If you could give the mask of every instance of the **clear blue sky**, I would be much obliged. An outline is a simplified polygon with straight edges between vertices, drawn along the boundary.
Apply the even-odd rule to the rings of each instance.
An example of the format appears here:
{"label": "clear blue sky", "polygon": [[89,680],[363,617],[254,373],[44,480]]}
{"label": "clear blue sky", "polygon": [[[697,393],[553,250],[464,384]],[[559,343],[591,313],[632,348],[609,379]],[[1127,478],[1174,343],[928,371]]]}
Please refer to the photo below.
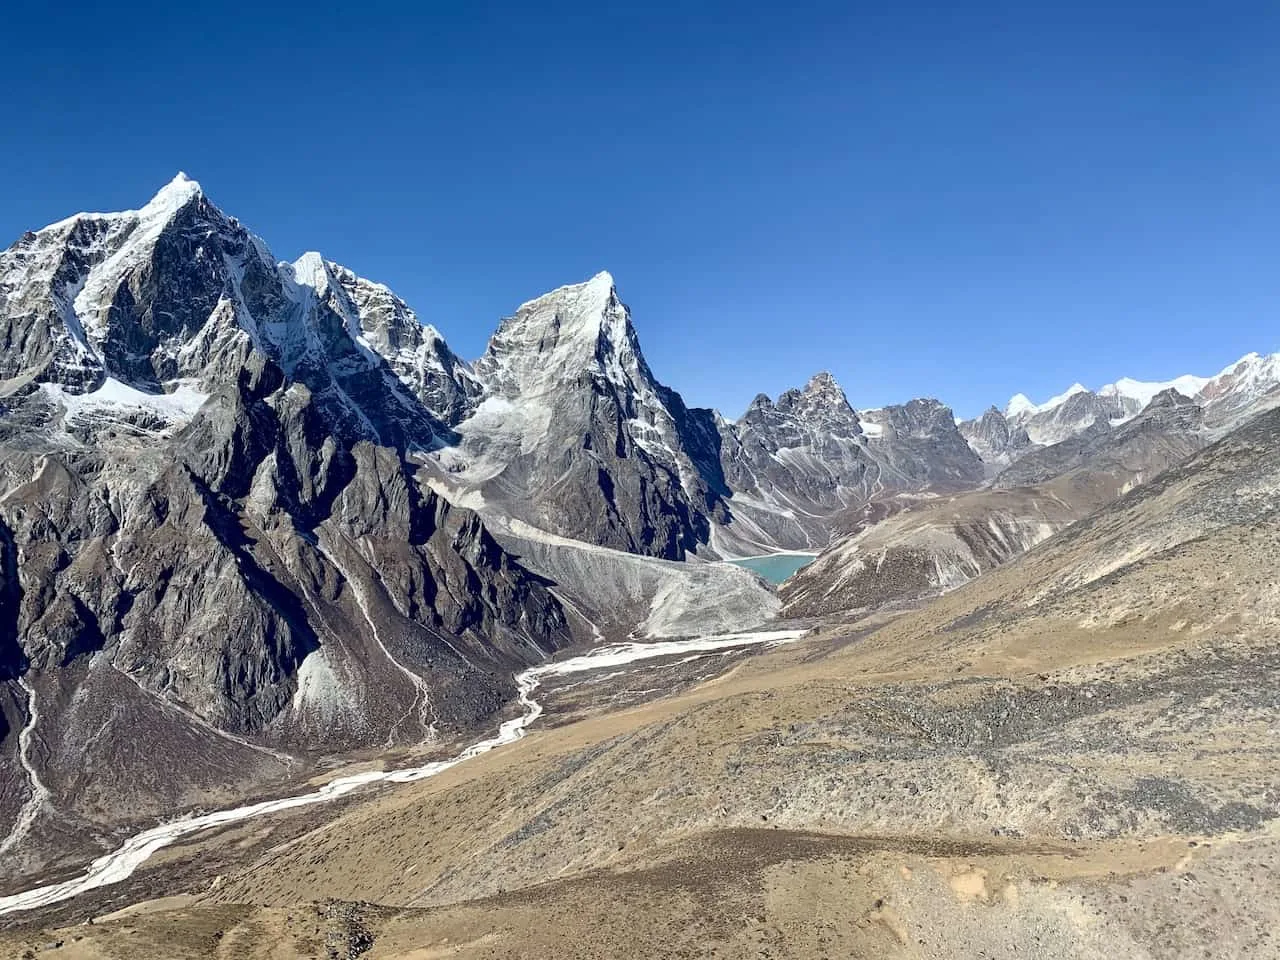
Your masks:
{"label": "clear blue sky", "polygon": [[1071,384],[1213,372],[1245,352],[1280,350],[1280,8],[1274,4],[1136,3],[674,3],[624,4],[517,3],[197,4],[18,3],[0,24],[0,243],[76,210],[137,207],[181,168],[288,260],[312,248],[396,289],[466,357],[479,355],[498,318],[541,291],[611,269],[656,373],[691,401],[736,415],[757,391],[775,393],[829,367],[860,407],[936,394],[967,416],[1020,390],[1040,401]]}

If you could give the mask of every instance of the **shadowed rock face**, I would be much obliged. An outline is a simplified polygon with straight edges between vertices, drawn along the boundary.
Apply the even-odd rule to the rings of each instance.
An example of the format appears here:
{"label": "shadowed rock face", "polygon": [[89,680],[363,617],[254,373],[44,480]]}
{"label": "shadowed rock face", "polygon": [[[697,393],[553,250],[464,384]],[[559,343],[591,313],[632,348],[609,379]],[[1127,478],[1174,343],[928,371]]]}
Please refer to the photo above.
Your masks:
{"label": "shadowed rock face", "polygon": [[[25,654],[18,640],[18,618],[21,599],[21,588],[18,573],[18,557],[16,544],[11,531],[0,521],[0,682],[15,679],[26,666]],[[0,739],[4,735],[0,730]]]}
{"label": "shadowed rock face", "polygon": [[774,402],[764,394],[758,395],[740,420],[721,423],[721,462],[725,476],[735,495],[732,505],[736,519],[761,530],[766,537],[786,546],[798,548],[825,542],[829,535],[824,519],[846,507],[850,499],[864,500],[869,492],[869,475],[876,471],[858,416],[831,374],[819,373],[801,390],[787,390]]}
{"label": "shadowed rock face", "polygon": [[1000,465],[1006,465],[1033,447],[1025,427],[1012,425],[998,408],[992,406],[979,418],[959,424],[958,429],[972,448],[989,468],[999,469]]}
{"label": "shadowed rock face", "polygon": [[[449,671],[509,668],[534,659],[568,639],[562,611],[550,593],[499,548],[473,513],[452,507],[419,485],[412,469],[394,449],[336,438],[307,387],[288,383],[275,365],[254,354],[238,379],[213,394],[186,428],[145,448],[99,432],[95,444],[23,452],[7,457],[8,493],[0,512],[19,559],[20,597],[16,627],[22,651],[36,671],[58,670],[98,651],[153,693],[171,697],[219,727],[242,733],[263,733],[289,707],[303,658],[329,643],[337,651],[351,641],[331,634],[322,608],[335,603],[366,632],[393,625],[411,643],[410,662],[437,661]],[[379,595],[378,608],[366,613],[362,589]],[[505,682],[494,676],[479,684],[497,692]],[[448,706],[434,705],[441,723],[450,722]]]}
{"label": "shadowed rock face", "polygon": [[964,489],[980,483],[983,477],[982,461],[967,444],[957,428],[951,408],[933,398],[916,398],[903,405],[892,405],[873,411],[864,412],[864,423],[872,423],[880,428],[880,443],[876,448],[889,468],[907,481],[903,488]]}

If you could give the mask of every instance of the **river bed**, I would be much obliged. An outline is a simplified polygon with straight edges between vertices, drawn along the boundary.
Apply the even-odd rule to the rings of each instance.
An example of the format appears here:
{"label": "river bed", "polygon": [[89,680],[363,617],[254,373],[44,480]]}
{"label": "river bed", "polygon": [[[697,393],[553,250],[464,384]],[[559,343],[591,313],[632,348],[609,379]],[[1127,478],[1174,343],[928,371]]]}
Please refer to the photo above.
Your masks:
{"label": "river bed", "polygon": [[335,778],[314,791],[166,822],[138,833],[111,852],[93,861],[82,875],[0,898],[0,916],[58,903],[93,889],[126,880],[155,852],[190,834],[289,809],[323,803],[376,783],[406,783],[426,779],[474,757],[524,737],[528,727],[543,714],[543,706],[533,695],[545,678],[623,667],[638,661],[682,655],[694,657],[750,646],[771,646],[797,640],[804,632],[796,629],[719,635],[688,640],[622,643],[600,647],[582,655],[531,667],[516,676],[521,715],[502,722],[493,736],[473,743],[454,757],[400,770],[373,770]]}

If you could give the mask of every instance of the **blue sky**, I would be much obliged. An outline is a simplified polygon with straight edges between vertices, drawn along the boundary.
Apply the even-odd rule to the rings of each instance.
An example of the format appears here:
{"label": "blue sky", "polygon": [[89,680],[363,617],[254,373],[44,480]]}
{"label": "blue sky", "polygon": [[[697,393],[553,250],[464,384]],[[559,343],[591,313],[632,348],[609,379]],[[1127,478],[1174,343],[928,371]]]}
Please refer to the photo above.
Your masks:
{"label": "blue sky", "polygon": [[1040,401],[1071,384],[1213,372],[1247,351],[1280,350],[1280,77],[1276,65],[1280,10],[1274,4],[1110,3],[651,3],[647,5],[366,3],[355,5],[49,5],[8,5],[0,48],[0,243],[76,210],[137,207],[181,168],[288,260],[311,248],[395,288],[466,357],[479,355],[498,318],[537,293],[609,268],[630,307],[654,372],[693,402],[737,415],[757,392],[775,393],[830,368],[859,407],[934,394],[967,416],[1020,390]]}

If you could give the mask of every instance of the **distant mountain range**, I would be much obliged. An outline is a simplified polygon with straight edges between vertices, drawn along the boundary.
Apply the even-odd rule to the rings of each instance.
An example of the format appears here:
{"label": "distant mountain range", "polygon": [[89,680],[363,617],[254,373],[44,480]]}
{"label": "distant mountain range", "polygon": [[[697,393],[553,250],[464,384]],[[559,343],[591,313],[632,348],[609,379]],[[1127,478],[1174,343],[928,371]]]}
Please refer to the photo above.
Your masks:
{"label": "distant mountain range", "polygon": [[1252,352],[1212,377],[1185,375],[1163,382],[1145,382],[1123,378],[1094,392],[1077,383],[1042,404],[1035,404],[1022,393],[1012,397],[1002,411],[993,406],[978,418],[960,423],[960,431],[984,460],[995,466],[1006,465],[1030,447],[1051,445],[1076,435],[1103,419],[1114,425],[1135,417],[1157,395],[1170,389],[1200,404],[1205,410],[1207,424],[1220,430],[1228,429],[1280,399],[1280,353],[1263,356]]}

